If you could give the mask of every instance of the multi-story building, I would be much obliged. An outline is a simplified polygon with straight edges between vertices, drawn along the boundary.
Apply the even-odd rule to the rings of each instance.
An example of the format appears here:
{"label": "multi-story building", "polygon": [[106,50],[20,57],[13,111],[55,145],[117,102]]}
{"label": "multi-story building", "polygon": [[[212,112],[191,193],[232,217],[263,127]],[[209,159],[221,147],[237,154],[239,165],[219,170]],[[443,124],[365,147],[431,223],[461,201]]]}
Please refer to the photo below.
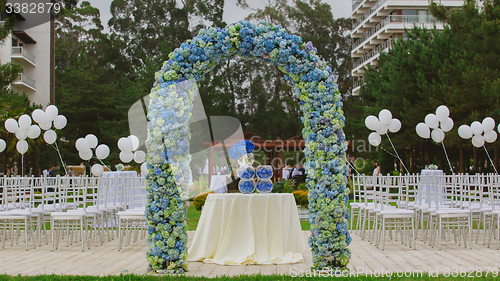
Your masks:
{"label": "multi-story building", "polygon": [[[352,49],[351,54],[353,61],[352,75],[354,80],[352,92],[353,95],[358,95],[363,81],[364,70],[369,64],[373,67],[377,65],[377,61],[381,52],[387,52],[396,38],[406,38],[405,28],[410,29],[415,25],[423,26],[430,29],[435,26],[439,29],[443,29],[443,24],[435,19],[428,10],[429,4],[428,0],[354,0],[352,7]],[[463,5],[463,0],[441,0],[436,2],[450,8],[457,8]]]}
{"label": "multi-story building", "polygon": [[[31,101],[36,104],[39,104],[45,107],[49,104],[54,103],[54,76],[53,51],[54,43],[52,39],[53,29],[53,23],[50,19],[44,22],[38,18],[20,13],[15,13],[17,20],[13,31],[4,41],[0,48],[0,63],[3,64],[10,62],[20,64],[22,68],[22,72],[15,81],[11,84],[11,88],[15,91],[21,93],[26,93]],[[0,20],[4,20],[8,15],[5,12],[1,14]]]}

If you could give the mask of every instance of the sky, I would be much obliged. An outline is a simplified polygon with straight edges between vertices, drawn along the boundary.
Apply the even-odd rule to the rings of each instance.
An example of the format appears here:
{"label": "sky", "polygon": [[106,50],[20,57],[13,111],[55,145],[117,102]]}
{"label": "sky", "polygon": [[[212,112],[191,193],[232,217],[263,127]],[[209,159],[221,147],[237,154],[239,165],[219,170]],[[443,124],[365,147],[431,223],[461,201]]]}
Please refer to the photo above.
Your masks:
{"label": "sky", "polygon": [[[242,9],[236,6],[236,0],[225,0],[225,7],[224,11],[223,20],[228,24],[236,22],[245,18],[250,12],[250,11]],[[342,17],[346,18],[350,17],[352,9],[352,0],[324,0],[321,2],[328,3],[332,8],[332,12],[335,18],[339,18]],[[109,9],[112,0],[87,0],[95,7],[99,8],[101,15],[101,21],[107,31],[107,23],[111,16]],[[266,5],[262,4],[268,2],[265,0],[248,0],[249,6],[262,7]]]}

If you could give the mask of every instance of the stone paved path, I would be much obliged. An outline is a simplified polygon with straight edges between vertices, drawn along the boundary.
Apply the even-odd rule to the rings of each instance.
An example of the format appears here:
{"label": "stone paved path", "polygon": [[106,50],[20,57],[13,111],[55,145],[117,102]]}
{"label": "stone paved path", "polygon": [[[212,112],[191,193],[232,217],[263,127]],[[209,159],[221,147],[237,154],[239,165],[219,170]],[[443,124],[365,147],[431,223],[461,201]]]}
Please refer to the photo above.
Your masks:
{"label": "stone paved path", "polygon": [[[139,274],[146,274],[147,264],[145,257],[146,240],[141,240],[117,252],[117,239],[96,247],[92,244],[91,249],[82,253],[80,243],[74,244],[67,247],[63,243],[55,252],[51,251],[51,244],[35,249],[25,250],[23,242],[15,246],[6,245],[5,249],[0,250],[0,273],[15,275],[62,274],[67,275],[115,275],[125,272]],[[498,268],[500,264],[500,251],[496,251],[496,245],[490,249],[480,244],[473,244],[474,249],[466,249],[451,242],[444,242],[442,251],[419,242],[416,251],[397,242],[386,239],[386,247],[384,251],[365,241],[361,241],[358,235],[353,235],[353,242],[350,247],[352,251],[352,258],[349,266],[352,272],[367,273],[365,272],[408,271],[438,272],[443,275],[446,271],[475,270],[479,269],[486,270],[490,267]],[[188,275],[214,277],[223,275],[280,274],[298,274],[300,270],[307,271],[312,265],[312,257],[309,247],[304,254],[305,262],[296,264],[276,265],[258,265],[224,266],[199,262],[189,262],[189,271]],[[304,231],[304,241],[308,240],[309,231]],[[190,243],[195,232],[189,232]]]}

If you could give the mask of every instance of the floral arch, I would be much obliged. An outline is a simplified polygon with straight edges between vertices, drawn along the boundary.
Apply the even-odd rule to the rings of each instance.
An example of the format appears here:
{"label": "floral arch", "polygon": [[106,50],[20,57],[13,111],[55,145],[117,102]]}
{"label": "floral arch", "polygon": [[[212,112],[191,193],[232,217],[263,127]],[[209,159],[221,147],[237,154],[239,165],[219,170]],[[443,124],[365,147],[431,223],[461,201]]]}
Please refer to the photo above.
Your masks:
{"label": "floral arch", "polygon": [[311,228],[309,243],[313,253],[313,264],[316,269],[341,269],[347,267],[351,255],[348,246],[351,240],[348,230],[349,211],[348,204],[347,167],[345,155],[347,145],[343,131],[344,123],[341,96],[335,84],[331,69],[318,55],[311,42],[305,44],[299,36],[289,34],[284,28],[262,22],[257,25],[242,21],[223,28],[202,29],[193,39],[187,41],[172,52],[160,71],[156,73],[154,86],[151,91],[148,118],[148,165],[150,173],[147,178],[148,200],[146,211],[148,222],[148,245],[147,256],[151,270],[166,270],[171,273],[182,273],[187,271],[187,233],[186,214],[180,186],[184,184],[185,175],[182,171],[188,170],[190,160],[188,140],[190,136],[188,123],[193,99],[196,94],[196,84],[188,81],[202,81],[205,74],[213,70],[216,65],[236,55],[262,60],[276,65],[285,75],[285,79],[293,83],[301,102],[302,120],[304,124],[303,135],[306,141],[305,155],[306,159],[307,187],[309,191],[309,204]]}

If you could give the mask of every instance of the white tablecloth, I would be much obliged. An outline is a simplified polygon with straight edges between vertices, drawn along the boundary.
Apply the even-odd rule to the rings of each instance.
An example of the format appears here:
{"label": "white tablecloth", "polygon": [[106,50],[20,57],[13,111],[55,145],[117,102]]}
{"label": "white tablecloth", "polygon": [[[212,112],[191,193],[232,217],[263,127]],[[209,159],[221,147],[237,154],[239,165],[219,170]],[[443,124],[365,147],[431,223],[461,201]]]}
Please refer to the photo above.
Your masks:
{"label": "white tablecloth", "polygon": [[[422,202],[427,203],[427,199],[428,195],[427,192],[427,188],[430,192],[434,192],[435,190],[436,183],[434,181],[434,175],[439,176],[443,175],[443,170],[428,170],[424,169],[421,171],[421,175],[429,178],[426,180],[421,181],[424,182],[419,185],[419,192],[421,197],[420,197]],[[430,198],[431,203],[435,203],[435,194],[433,193],[430,195],[434,198]]]}
{"label": "white tablecloth", "polygon": [[302,254],[305,249],[296,203],[292,194],[232,194],[209,194],[206,200],[192,244],[188,252],[188,261],[201,261],[223,265],[256,264],[282,264],[302,262],[304,259]]}
{"label": "white tablecloth", "polygon": [[217,193],[223,193],[227,192],[227,188],[226,175],[212,175],[211,179],[210,190],[211,190]]}

